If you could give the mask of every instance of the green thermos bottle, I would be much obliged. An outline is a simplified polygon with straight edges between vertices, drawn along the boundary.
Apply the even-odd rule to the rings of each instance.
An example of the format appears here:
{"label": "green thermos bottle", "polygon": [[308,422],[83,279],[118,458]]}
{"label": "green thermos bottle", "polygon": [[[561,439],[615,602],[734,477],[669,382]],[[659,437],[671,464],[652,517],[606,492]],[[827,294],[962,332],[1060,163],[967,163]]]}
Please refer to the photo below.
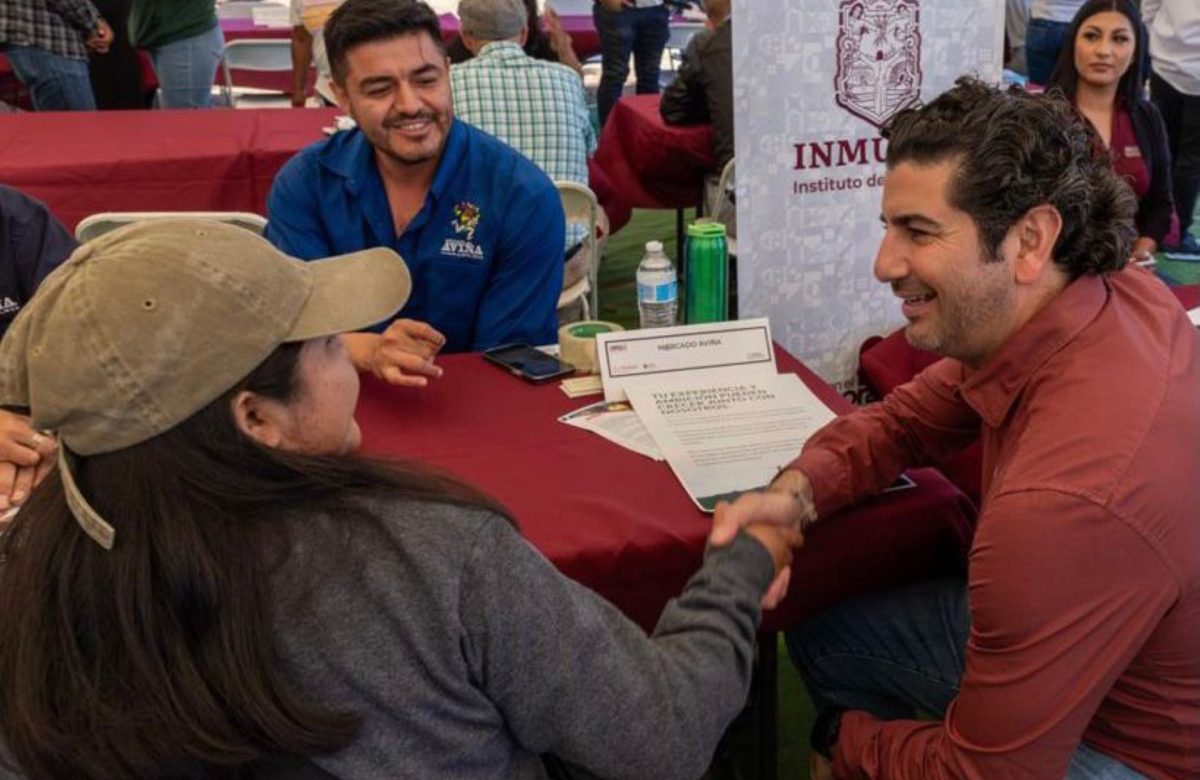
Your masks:
{"label": "green thermos bottle", "polygon": [[688,226],[687,233],[685,259],[686,269],[685,322],[689,324],[725,321],[728,317],[729,298],[726,229],[723,224],[712,222],[699,222]]}

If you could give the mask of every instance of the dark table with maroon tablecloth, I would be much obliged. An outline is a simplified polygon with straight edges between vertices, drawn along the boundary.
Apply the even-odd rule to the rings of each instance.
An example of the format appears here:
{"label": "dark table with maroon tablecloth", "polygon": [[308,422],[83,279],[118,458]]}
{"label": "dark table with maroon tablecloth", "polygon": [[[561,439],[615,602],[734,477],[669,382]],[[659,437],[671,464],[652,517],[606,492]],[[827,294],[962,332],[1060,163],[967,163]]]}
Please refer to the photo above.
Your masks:
{"label": "dark table with maroon tablecloth", "polygon": [[[364,452],[411,458],[447,469],[492,494],[510,509],[526,537],[567,575],[600,593],[643,627],[651,629],[667,600],[680,592],[688,577],[698,569],[711,519],[695,507],[665,462],[655,462],[586,431],[558,422],[557,417],[597,399],[568,399],[555,384],[532,386],[485,362],[480,356],[468,354],[440,357],[445,375],[425,389],[394,388],[365,377],[358,410]],[[973,507],[938,473],[922,469],[911,473],[919,486],[868,502],[816,526],[795,560],[790,595],[780,609],[766,617],[763,630],[779,629],[851,595],[960,569],[973,524]],[[797,373],[833,409],[844,412],[849,404],[835,391],[779,349],[779,370]]]}
{"label": "dark table with maroon tablecloth", "polygon": [[323,137],[321,127],[332,125],[335,109],[276,109],[272,110],[177,110],[0,114],[0,180],[45,202],[70,231],[89,214],[108,211],[248,211],[265,214],[266,197],[277,170],[296,152]]}
{"label": "dark table with maroon tablecloth", "polygon": [[598,194],[603,190],[619,205],[608,214],[615,230],[627,223],[631,208],[666,209],[678,210],[699,206],[703,199],[704,178],[717,166],[712,147],[712,130],[710,125],[667,125],[659,113],[660,95],[635,95],[621,98],[613,107],[602,130],[597,150],[590,162],[590,177]]}

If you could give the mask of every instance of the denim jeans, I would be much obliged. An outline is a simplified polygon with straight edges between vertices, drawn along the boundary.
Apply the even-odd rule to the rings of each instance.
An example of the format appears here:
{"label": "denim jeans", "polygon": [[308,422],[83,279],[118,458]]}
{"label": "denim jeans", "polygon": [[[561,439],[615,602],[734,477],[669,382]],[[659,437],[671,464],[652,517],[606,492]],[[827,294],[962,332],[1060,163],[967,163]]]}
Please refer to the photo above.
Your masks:
{"label": "denim jeans", "polygon": [[160,87],[160,108],[206,108],[211,106],[211,96],[218,65],[223,55],[224,39],[219,24],[211,29],[195,36],[174,41],[154,49],[151,53],[153,64]]}
{"label": "denim jeans", "polygon": [[[872,594],[846,602],[809,620],[785,635],[790,657],[801,672],[816,709],[834,707],[865,710],[884,720],[913,718],[919,710],[941,717],[956,695],[965,665],[965,649],[970,623],[965,582],[956,578],[921,583],[881,594]],[[1083,743],[1072,757],[1065,780],[1145,780],[1143,775]]]}
{"label": "denim jeans", "polygon": [[651,94],[659,92],[661,58],[669,36],[669,12],[665,5],[641,8],[627,7],[616,13],[608,12],[600,3],[595,3],[593,11],[594,23],[599,34],[602,51],[602,73],[597,95],[599,122],[603,126],[612,107],[620,97],[629,72],[629,59],[632,52],[634,58],[636,77],[636,90],[638,94]]}
{"label": "denim jeans", "polygon": [[33,46],[9,45],[3,48],[16,76],[29,90],[34,108],[38,111],[77,111],[96,110],[96,105],[89,78],[88,61],[64,57]]}
{"label": "denim jeans", "polygon": [[1040,85],[1045,85],[1056,63],[1065,40],[1069,24],[1040,19],[1031,19],[1026,33],[1025,51],[1029,82]]}

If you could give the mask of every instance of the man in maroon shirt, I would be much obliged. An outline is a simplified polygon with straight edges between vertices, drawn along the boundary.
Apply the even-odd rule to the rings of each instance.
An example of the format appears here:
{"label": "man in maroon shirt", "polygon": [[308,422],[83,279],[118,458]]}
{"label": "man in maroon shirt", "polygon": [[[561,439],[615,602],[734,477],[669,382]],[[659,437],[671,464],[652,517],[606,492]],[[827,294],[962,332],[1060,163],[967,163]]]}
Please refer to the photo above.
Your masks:
{"label": "man in maroon shirt", "polygon": [[[1044,96],[1005,93],[965,78],[925,108],[903,112],[892,122],[881,214],[886,229],[874,271],[900,297],[910,342],[945,357],[883,401],[836,420],[812,438],[767,493],[747,495],[721,512],[806,526],[890,484],[902,469],[931,462],[982,438],[982,502],[966,580],[930,582],[840,605],[788,633],[788,645],[820,713],[814,731],[813,777],[1004,780],[1008,778],[1200,778],[1200,357],[1196,330],[1169,291],[1147,271],[1125,265],[1134,236],[1134,199],[1103,159],[1093,158],[1091,139],[1069,108]],[[918,712],[937,714],[938,720],[915,720]]]}

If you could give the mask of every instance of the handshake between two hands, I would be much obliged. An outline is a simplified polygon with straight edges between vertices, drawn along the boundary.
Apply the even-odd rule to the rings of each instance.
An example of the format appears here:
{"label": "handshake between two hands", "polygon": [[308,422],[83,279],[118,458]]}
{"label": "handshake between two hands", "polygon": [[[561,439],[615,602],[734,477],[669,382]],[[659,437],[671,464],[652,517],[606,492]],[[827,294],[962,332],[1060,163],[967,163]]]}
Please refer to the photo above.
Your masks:
{"label": "handshake between two hands", "polygon": [[775,564],[775,577],[762,598],[762,608],[773,609],[786,596],[790,582],[790,567],[793,551],[803,544],[803,530],[816,519],[816,514],[811,485],[806,476],[798,470],[784,470],[772,483],[765,492],[743,494],[732,503],[721,502],[716,508],[709,544],[720,546],[730,543],[742,528],[768,550]]}
{"label": "handshake between two hands", "polygon": [[[811,486],[806,476],[798,470],[784,470],[764,492],[744,494],[732,503],[719,503],[708,542],[715,546],[730,544],[742,528],[764,546],[770,554],[775,565],[775,577],[762,598],[763,609],[772,609],[782,601],[788,592],[792,551],[803,545],[803,529],[816,519]],[[433,361],[445,343],[445,336],[426,323],[407,319],[393,321],[383,334],[355,333],[343,336],[354,364],[360,371],[370,371],[380,379],[391,384],[416,387],[426,386],[430,378],[439,378],[443,371]]]}

